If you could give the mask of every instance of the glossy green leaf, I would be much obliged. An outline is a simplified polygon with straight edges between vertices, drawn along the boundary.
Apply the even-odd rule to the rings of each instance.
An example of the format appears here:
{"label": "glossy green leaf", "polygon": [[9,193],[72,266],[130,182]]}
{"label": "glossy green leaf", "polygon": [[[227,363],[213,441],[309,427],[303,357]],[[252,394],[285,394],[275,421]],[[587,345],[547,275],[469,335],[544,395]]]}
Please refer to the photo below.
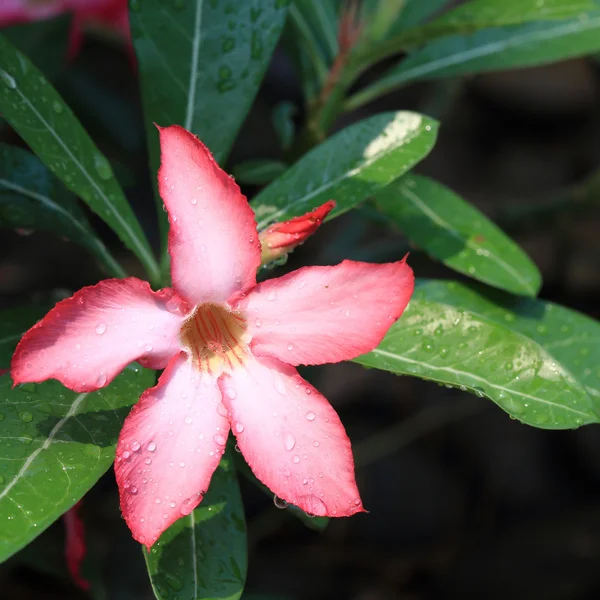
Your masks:
{"label": "glossy green leaf", "polygon": [[226,453],[212,478],[208,492],[198,507],[188,515],[175,522],[159,539],[148,554],[144,551],[153,589],[158,600],[171,600],[176,596],[182,600],[237,600],[242,594],[245,582],[247,566],[246,529],[243,505],[231,458]]}
{"label": "glossy green leaf", "polygon": [[33,304],[16,308],[0,310],[0,370],[9,368],[11,357],[22,335],[41,318],[47,313],[48,307]]}
{"label": "glossy green leaf", "polygon": [[86,217],[75,199],[36,157],[23,149],[0,143],[0,228],[17,228],[49,231],[84,246],[99,259],[109,274],[119,277],[124,277],[125,273],[90,227]]}
{"label": "glossy green leaf", "polygon": [[154,373],[136,365],[129,367],[108,387],[93,393],[73,393],[54,380],[39,384],[25,384],[12,389],[12,383],[8,375],[0,376],[0,520],[3,526],[0,541],[0,561],[4,560],[37,536],[84,495],[112,464],[119,432],[125,417],[144,389],[154,384]]}
{"label": "glossy green leaf", "polygon": [[[159,145],[154,123],[163,126],[178,124],[197,135],[211,151],[219,163],[223,164],[257,92],[286,18],[288,0],[248,0],[244,2],[227,2],[223,0],[180,0],[173,2],[158,0],[131,0],[130,21],[138,61],[152,172],[156,172],[159,165]],[[158,210],[164,239],[168,228],[166,213]],[[158,204],[163,204],[157,194]]]}
{"label": "glossy green leaf", "polygon": [[26,57],[0,35],[0,55],[2,59],[0,71],[0,111],[13,127],[54,174],[73,192],[84,200],[119,236],[126,245],[135,253],[146,268],[151,277],[157,277],[157,267],[144,234],[113,173],[110,164],[97,148],[70,109],[51,85]]}
{"label": "glossy green leaf", "polygon": [[456,7],[431,22],[405,31],[367,49],[365,56],[371,64],[407,49],[444,36],[455,35],[463,35],[487,28],[515,25],[536,21],[554,20],[577,16],[595,8],[591,0],[546,0],[542,3],[537,0],[472,0]]}
{"label": "glossy green leaf", "polygon": [[468,391],[492,400],[513,417],[527,424],[548,429],[560,429],[577,427],[584,424],[600,422],[599,407],[575,373],[525,328],[513,328],[516,316],[503,310],[502,321],[488,314],[489,304],[482,295],[472,292],[468,303],[463,299],[465,287],[454,282],[428,281],[419,283],[407,309],[399,321],[392,326],[381,344],[375,350],[356,359],[361,364],[402,374],[411,375]]}
{"label": "glossy green leaf", "polygon": [[540,21],[509,27],[485,29],[468,35],[454,35],[437,40],[415,51],[386,73],[372,85],[356,93],[348,99],[345,106],[347,110],[354,109],[400,86],[419,80],[546,64],[600,51],[600,0],[592,0],[596,9],[584,13],[578,18],[555,21]]}
{"label": "glossy green leaf", "polygon": [[557,304],[540,300],[519,298],[489,289],[484,289],[477,286],[451,285],[440,282],[429,282],[428,287],[428,297],[444,299],[461,308],[482,314],[500,324],[537,342],[581,383],[593,398],[596,407],[600,409],[600,323],[596,320]]}
{"label": "glossy green leaf", "polygon": [[252,159],[239,164],[233,167],[232,173],[238,183],[256,185],[264,185],[269,183],[286,171],[287,165],[279,161],[268,159]]}
{"label": "glossy green leaf", "polygon": [[519,295],[536,296],[541,284],[541,276],[536,266],[523,251],[480,211],[441,184],[425,177],[409,174],[380,190],[375,197],[375,206],[412,241],[420,248],[452,269],[499,288]]}
{"label": "glossy green leaf", "polygon": [[329,217],[340,215],[366,199],[377,190],[402,175],[428,154],[434,145],[437,131],[437,122],[416,113],[403,111],[394,113],[383,113],[370,117],[339,132],[306,154],[280,177],[259,193],[251,203],[256,215],[259,232],[273,221],[283,221],[303,214],[331,199],[335,200],[337,204]]}

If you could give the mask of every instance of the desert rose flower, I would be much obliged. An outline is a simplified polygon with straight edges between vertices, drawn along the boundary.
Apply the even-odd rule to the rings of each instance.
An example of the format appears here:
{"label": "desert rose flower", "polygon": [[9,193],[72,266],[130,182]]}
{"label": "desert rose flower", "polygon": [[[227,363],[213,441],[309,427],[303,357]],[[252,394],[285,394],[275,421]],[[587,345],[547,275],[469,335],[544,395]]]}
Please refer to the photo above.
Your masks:
{"label": "desert rose flower", "polygon": [[363,510],[356,484],[350,442],[338,416],[326,399],[297,373],[296,365],[346,361],[375,348],[406,307],[413,289],[413,273],[405,261],[383,264],[345,261],[336,266],[309,267],[257,284],[256,273],[261,261],[261,248],[252,209],[234,181],[217,165],[209,151],[195,136],[178,126],[159,128],[161,148],[159,190],[170,218],[169,245],[173,288],[153,292],[147,283],[134,278],[105,280],[61,302],[24,335],[14,354],[10,370],[15,384],[56,378],[73,391],[86,392],[106,386],[132,360],[152,369],[165,369],[156,386],[144,392],[125,421],[118,441],[115,467],[123,514],[135,538],[149,548],[166,528],[199,505],[225,448],[230,429],[254,474],[279,497],[317,516],[346,517]]}

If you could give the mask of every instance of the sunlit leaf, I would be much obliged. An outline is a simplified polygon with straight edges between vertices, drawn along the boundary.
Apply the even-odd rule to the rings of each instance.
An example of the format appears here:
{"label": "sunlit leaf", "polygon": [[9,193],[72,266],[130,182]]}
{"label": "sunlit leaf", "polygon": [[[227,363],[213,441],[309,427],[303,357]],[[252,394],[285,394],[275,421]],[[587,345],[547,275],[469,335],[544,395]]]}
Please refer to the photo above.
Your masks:
{"label": "sunlit leaf", "polygon": [[256,214],[259,231],[263,229],[272,221],[282,221],[303,214],[333,198],[337,204],[330,216],[342,214],[365,200],[378,189],[386,185],[406,172],[427,155],[435,142],[438,122],[416,113],[402,112],[378,114],[348,127],[330,138],[309,152],[277,179],[257,195],[251,203]]}
{"label": "sunlit leaf", "polygon": [[468,391],[492,400],[513,417],[527,424],[548,429],[562,429],[600,422],[599,407],[568,360],[564,362],[551,345],[546,347],[537,335],[532,335],[530,324],[542,325],[547,305],[531,300],[523,301],[528,309],[515,305],[510,309],[500,308],[480,294],[455,282],[435,281],[421,281],[404,315],[393,325],[383,341],[375,350],[356,359],[357,363],[401,374],[411,375]]}

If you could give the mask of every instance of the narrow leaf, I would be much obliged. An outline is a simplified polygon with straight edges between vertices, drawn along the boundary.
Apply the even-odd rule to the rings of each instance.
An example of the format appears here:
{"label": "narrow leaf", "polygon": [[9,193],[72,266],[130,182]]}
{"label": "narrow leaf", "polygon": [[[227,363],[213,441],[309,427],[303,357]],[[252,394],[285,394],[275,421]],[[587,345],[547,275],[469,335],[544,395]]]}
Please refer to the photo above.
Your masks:
{"label": "narrow leaf", "polygon": [[600,51],[600,0],[594,0],[595,10],[583,13],[579,18],[556,21],[540,21],[510,27],[485,29],[468,35],[454,35],[437,40],[412,53],[397,66],[392,68],[374,84],[356,93],[346,101],[346,110],[354,109],[400,86],[419,80],[546,64]]}
{"label": "narrow leaf", "polygon": [[0,228],[19,228],[49,231],[84,246],[97,257],[109,273],[118,277],[124,277],[125,273],[111,255],[92,229],[73,195],[68,192],[51,172],[33,155],[23,149],[0,143]]}
{"label": "narrow leaf", "polygon": [[477,394],[492,400],[513,417],[527,424],[548,429],[565,429],[600,421],[597,405],[577,376],[525,329],[512,329],[511,324],[517,318],[509,313],[503,322],[488,315],[485,299],[474,291],[468,305],[462,298],[464,287],[454,282],[426,281],[419,283],[407,310],[400,320],[394,325],[377,349],[356,359],[359,364],[430,380]]}
{"label": "narrow leaf", "polygon": [[198,507],[188,515],[181,518],[166,530],[148,554],[144,553],[153,589],[158,600],[172,599],[174,593],[182,600],[200,599],[207,600],[237,600],[243,592],[247,568],[246,530],[243,506],[231,458],[226,454],[213,476],[208,492]]}
{"label": "narrow leaf", "polygon": [[286,220],[305,213],[331,199],[336,200],[336,207],[329,216],[340,215],[366,199],[376,191],[402,175],[428,154],[435,143],[438,122],[416,113],[403,111],[395,113],[381,113],[350,126],[325,141],[304,156],[281,176],[258,194],[252,203],[256,216],[259,231],[264,229],[270,222]]}
{"label": "narrow leaf", "polygon": [[501,289],[520,295],[535,296],[541,286],[541,276],[536,266],[519,247],[478,210],[441,184],[425,177],[410,174],[385,187],[376,194],[375,206],[412,241],[430,255],[457,271]]}
{"label": "narrow leaf", "polygon": [[0,437],[2,441],[2,451],[0,457],[0,521],[3,525],[0,540],[0,561],[5,560],[38,535],[82,497],[112,464],[119,432],[125,417],[143,390],[153,384],[155,374],[136,365],[128,368],[108,387],[93,393],[75,394],[54,380],[39,384],[25,384],[13,389],[10,377],[6,375],[0,377]]}
{"label": "narrow leaf", "polygon": [[433,21],[419,27],[412,28],[366,50],[364,57],[370,64],[399,53],[408,48],[445,36],[466,34],[487,28],[517,25],[534,21],[555,20],[576,16],[594,8],[592,0],[546,0],[542,3],[537,0],[473,0],[460,5]]}
{"label": "narrow leaf", "polygon": [[127,202],[107,160],[99,151],[70,109],[51,85],[26,57],[0,36],[0,53],[2,60],[0,71],[0,110],[12,126],[56,176],[73,192],[84,200],[119,236],[124,243],[136,254],[151,276],[157,276],[156,265],[140,225]]}

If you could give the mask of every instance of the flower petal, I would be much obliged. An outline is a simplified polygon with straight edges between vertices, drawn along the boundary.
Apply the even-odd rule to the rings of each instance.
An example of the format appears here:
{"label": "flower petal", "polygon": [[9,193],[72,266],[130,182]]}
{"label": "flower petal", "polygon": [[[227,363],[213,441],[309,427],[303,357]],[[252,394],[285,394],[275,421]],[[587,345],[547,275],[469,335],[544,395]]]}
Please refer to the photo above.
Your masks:
{"label": "flower petal", "polygon": [[185,316],[180,309],[187,306],[170,288],[153,293],[148,283],[135,278],[106,280],[78,291],[73,296],[58,303],[44,318],[25,333],[14,354],[11,365],[11,374],[15,383],[38,382],[54,378],[76,392],[92,391],[105,386],[128,364],[137,360],[142,364],[151,368],[164,368],[172,356],[180,351],[179,330]]}
{"label": "flower petal", "polygon": [[157,386],[146,391],[125,421],[119,438],[115,468],[123,515],[135,539],[149,548],[168,527],[178,519],[190,513],[200,502],[224,451],[229,429],[229,424],[216,381],[198,372],[183,353],[171,361],[160,378]]}
{"label": "flower petal", "polygon": [[210,302],[218,303],[227,301],[233,293],[254,286],[256,279],[256,271],[260,263],[260,246],[253,212],[235,182],[219,167],[206,147],[193,135],[179,126],[159,128],[161,147],[161,165],[158,178],[159,191],[168,211],[170,220],[169,247],[173,285],[180,294],[195,304]]}
{"label": "flower petal", "polygon": [[252,339],[251,346],[255,356],[274,356],[288,364],[318,364],[348,360],[374,349],[381,341],[390,327],[400,316],[408,303],[414,287],[414,276],[411,268],[403,260],[395,263],[377,264],[347,261],[332,267],[306,267],[281,277],[263,282],[237,303],[235,309],[246,311],[248,318],[248,332]]}
{"label": "flower petal", "polygon": [[339,417],[326,399],[313,387],[300,377],[294,368],[273,359],[250,359],[245,365],[219,380],[223,393],[223,402],[230,411],[232,428],[239,447],[255,475],[279,497],[301,508],[311,514],[322,516],[348,516],[363,510],[354,475],[354,466],[350,443]]}

